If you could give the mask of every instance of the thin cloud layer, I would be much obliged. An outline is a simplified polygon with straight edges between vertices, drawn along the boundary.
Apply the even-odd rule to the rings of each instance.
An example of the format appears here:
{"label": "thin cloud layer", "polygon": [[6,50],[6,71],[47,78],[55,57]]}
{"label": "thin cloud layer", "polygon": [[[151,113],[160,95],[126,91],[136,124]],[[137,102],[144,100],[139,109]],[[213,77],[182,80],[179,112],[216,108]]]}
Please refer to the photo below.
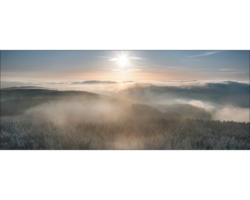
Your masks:
{"label": "thin cloud layer", "polygon": [[82,81],[74,82],[70,83],[74,85],[75,84],[115,84],[118,82],[114,81],[103,81],[93,80],[90,80],[86,81]]}

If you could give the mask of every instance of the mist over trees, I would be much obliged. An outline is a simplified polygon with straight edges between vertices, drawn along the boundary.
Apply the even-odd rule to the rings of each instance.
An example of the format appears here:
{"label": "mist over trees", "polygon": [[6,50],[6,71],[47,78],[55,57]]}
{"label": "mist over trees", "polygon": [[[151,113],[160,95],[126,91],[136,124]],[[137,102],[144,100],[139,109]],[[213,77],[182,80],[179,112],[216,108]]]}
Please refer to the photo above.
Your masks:
{"label": "mist over trees", "polygon": [[[1,89],[1,116],[0,149],[250,149],[250,125],[248,116],[249,112],[249,84],[228,82],[224,83],[211,83],[204,85],[184,87],[170,86],[157,86],[153,85],[147,86],[136,85],[113,95],[108,96],[82,91],[63,91],[41,88],[30,87],[10,88]],[[235,116],[230,118],[234,114],[229,112],[234,109]]]}
{"label": "mist over trees", "polygon": [[226,105],[230,105],[245,108],[249,108],[250,106],[249,96],[250,92],[250,85],[246,83],[234,82],[229,81],[225,82],[215,83],[197,84],[181,86],[166,86],[152,85],[154,84],[149,85],[145,85],[139,84],[133,87],[132,87],[120,92],[125,96],[130,96],[128,97],[143,102],[154,102],[152,103],[160,102],[164,103],[174,101],[177,99],[193,100],[194,99],[206,102],[210,102],[213,104],[217,104],[221,106]]}

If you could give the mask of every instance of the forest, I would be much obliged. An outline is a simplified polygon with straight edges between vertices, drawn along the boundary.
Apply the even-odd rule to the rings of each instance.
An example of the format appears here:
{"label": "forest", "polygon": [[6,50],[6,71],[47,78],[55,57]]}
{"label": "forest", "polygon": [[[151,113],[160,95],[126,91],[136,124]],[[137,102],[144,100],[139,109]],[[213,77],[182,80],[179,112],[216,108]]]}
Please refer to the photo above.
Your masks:
{"label": "forest", "polygon": [[[250,149],[250,125],[249,120],[224,120],[218,117],[225,116],[220,113],[226,109],[221,105],[226,102],[229,109],[235,106],[249,113],[249,94],[244,91],[250,87],[243,88],[242,96],[237,88],[239,99],[235,95],[225,96],[225,87],[222,87],[224,94],[217,98],[213,90],[214,85],[208,85],[204,91],[199,88],[189,88],[186,92],[184,88],[144,86],[138,86],[121,91],[112,95],[106,95],[83,91],[66,91],[35,87],[14,87],[1,89],[1,116],[0,149],[17,149],[24,150],[33,149],[37,150],[54,149],[59,150],[116,149],[150,149],[159,150],[163,149],[188,150],[199,150]],[[206,96],[210,103],[203,103]],[[181,95],[187,97],[181,99]],[[224,95],[226,101],[222,100]]]}

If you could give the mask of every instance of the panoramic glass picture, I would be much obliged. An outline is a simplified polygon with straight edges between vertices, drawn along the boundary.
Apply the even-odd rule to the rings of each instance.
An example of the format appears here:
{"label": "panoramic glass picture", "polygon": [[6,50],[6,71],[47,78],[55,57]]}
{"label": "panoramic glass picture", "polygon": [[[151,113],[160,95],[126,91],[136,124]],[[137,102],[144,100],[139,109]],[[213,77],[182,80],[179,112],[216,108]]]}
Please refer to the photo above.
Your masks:
{"label": "panoramic glass picture", "polygon": [[87,150],[91,149],[102,150],[200,150],[238,150],[250,149],[250,112],[249,51],[215,50],[101,50],[2,50],[0,59],[1,69],[1,83],[0,98],[1,102],[0,149],[5,150],[11,149],[18,150]]}

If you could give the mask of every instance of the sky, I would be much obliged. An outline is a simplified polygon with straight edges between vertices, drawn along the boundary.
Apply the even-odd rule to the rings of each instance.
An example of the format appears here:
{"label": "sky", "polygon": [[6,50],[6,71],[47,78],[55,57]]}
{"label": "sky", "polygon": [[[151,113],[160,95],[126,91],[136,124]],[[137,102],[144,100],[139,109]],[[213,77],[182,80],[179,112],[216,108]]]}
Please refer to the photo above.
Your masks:
{"label": "sky", "polygon": [[89,80],[110,81],[163,81],[186,80],[213,80],[245,81],[249,82],[249,51],[209,50],[146,50],[127,51],[107,50],[52,50],[48,51],[42,50],[20,50],[16,51],[1,51],[1,81],[55,81],[85,81]]}

